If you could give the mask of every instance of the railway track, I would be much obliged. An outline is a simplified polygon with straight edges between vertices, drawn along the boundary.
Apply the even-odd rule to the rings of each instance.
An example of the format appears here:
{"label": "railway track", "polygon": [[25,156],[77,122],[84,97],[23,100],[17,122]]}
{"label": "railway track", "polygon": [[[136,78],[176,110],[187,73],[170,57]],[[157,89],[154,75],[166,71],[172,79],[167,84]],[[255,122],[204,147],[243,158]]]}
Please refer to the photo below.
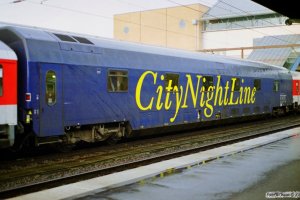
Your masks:
{"label": "railway track", "polygon": [[257,121],[222,127],[196,131],[186,133],[153,138],[128,142],[108,147],[102,147],[83,149],[77,151],[64,154],[57,154],[47,155],[43,157],[27,158],[10,161],[1,161],[0,170],[0,198],[4,198],[14,196],[68,183],[114,172],[167,159],[200,151],[256,137],[300,125],[300,116],[288,116],[269,120]]}

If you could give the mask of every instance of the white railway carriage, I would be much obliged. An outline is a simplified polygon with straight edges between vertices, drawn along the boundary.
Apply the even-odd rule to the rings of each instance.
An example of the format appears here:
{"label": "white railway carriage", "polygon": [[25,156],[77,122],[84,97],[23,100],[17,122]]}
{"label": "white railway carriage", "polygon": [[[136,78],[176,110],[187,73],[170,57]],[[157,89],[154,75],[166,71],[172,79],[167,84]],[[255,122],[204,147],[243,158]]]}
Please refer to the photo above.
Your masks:
{"label": "white railway carriage", "polygon": [[12,50],[6,45],[0,41],[0,146],[9,146],[13,145],[14,141],[15,131],[15,127],[17,124],[17,57],[13,50]]}

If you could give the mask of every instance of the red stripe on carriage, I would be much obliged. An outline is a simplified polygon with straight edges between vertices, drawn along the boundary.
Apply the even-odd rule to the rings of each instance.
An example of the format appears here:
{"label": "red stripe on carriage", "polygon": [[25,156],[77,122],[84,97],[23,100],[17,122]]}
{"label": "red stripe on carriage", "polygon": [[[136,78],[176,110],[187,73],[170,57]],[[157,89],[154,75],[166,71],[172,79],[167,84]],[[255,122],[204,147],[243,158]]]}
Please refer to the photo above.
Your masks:
{"label": "red stripe on carriage", "polygon": [[0,59],[0,64],[2,68],[2,96],[0,96],[0,105],[13,105],[17,104],[17,61],[15,60],[10,60]]}

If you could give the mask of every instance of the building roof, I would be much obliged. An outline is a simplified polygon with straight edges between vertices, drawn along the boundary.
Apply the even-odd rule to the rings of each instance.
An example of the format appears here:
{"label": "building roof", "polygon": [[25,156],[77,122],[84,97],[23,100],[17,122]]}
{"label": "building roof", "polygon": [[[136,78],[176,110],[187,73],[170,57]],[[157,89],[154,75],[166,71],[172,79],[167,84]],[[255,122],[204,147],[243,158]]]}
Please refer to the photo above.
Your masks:
{"label": "building roof", "polygon": [[250,0],[219,0],[215,5],[208,10],[208,12],[203,15],[202,20],[222,19],[227,18],[231,18],[249,16],[257,15],[270,14],[275,13],[275,12],[254,2]]}
{"label": "building roof", "polygon": [[[260,49],[256,49],[251,52],[251,53],[248,57],[248,59],[262,62],[280,66],[284,66],[288,68],[291,66],[287,66],[292,64],[300,55],[300,49],[298,48],[293,48],[289,47],[291,48],[280,48]],[[299,44],[300,42],[300,36],[299,34],[296,34],[292,35],[284,35],[270,36],[266,36],[262,38],[258,38],[254,39],[254,46],[261,46],[278,45]]]}
{"label": "building roof", "polygon": [[275,3],[274,1],[266,0],[251,0],[260,4],[275,11],[292,19],[300,19],[300,16],[299,9],[295,1],[293,0],[285,0],[284,3],[279,1]]}

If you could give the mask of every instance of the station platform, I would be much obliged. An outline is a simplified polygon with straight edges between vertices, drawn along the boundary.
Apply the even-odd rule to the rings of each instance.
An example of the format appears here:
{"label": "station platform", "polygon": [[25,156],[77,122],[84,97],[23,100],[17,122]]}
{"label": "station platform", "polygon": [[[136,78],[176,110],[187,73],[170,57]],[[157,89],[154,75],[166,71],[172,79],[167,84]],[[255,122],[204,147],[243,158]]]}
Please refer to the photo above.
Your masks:
{"label": "station platform", "polygon": [[[24,200],[41,199],[49,200],[58,199],[175,199],[265,199],[265,192],[273,192],[268,191],[270,187],[262,188],[266,186],[274,184],[274,182],[268,183],[272,179],[277,180],[279,187],[276,191],[300,191],[300,179],[299,175],[300,163],[300,127],[257,138],[234,144],[213,149],[141,167],[83,181],[21,196],[11,199],[20,199]],[[282,167],[289,169],[288,171],[295,173],[294,175],[277,176]],[[292,184],[285,188],[280,188],[280,184]],[[295,181],[285,180],[284,177],[290,177]],[[252,196],[249,191],[258,196]],[[254,187],[258,184],[262,185],[258,187]]]}

